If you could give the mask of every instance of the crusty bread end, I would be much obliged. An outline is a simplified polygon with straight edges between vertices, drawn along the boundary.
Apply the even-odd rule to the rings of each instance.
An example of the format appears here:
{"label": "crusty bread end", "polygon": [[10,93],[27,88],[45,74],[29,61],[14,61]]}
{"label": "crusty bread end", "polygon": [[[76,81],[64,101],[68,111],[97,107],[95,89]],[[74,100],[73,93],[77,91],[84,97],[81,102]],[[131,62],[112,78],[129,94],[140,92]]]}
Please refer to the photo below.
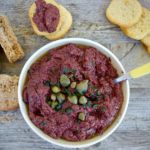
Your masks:
{"label": "crusty bread end", "polygon": [[18,84],[19,77],[17,76],[10,76],[5,74],[1,74],[0,77],[0,110],[3,111],[9,110],[13,110],[17,108],[18,108],[18,98],[17,94]]}
{"label": "crusty bread end", "polygon": [[18,60],[22,59],[24,57],[24,53],[23,50],[18,42],[16,37],[12,29],[6,16],[0,16],[0,44],[4,51],[10,63],[13,63],[17,61]]}

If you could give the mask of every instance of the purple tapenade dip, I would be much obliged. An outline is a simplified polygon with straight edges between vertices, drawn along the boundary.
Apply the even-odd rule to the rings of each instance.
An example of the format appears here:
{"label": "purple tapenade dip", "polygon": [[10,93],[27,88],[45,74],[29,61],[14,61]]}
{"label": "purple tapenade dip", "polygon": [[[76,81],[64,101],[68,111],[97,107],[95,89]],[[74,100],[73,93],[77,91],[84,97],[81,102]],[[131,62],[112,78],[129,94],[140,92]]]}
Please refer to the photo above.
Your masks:
{"label": "purple tapenade dip", "polygon": [[36,9],[35,13],[33,17],[33,21],[41,32],[48,32],[50,33],[56,31],[58,25],[60,20],[60,16],[59,9],[55,6],[51,4],[47,4],[44,0],[36,0],[35,5],[36,3]]}
{"label": "purple tapenade dip", "polygon": [[110,125],[116,117],[122,105],[123,99],[123,95],[122,91],[121,84],[115,84],[114,80],[118,75],[116,69],[112,66],[110,58],[108,58],[94,48],[90,47],[86,47],[78,45],[72,44],[67,45],[51,50],[44,56],[39,60],[32,65],[28,72],[27,79],[24,89],[23,96],[25,102],[26,102],[29,112],[29,116],[32,122],[39,128],[44,132],[50,136],[57,139],[60,138],[70,141],[82,141],[91,138],[96,135],[102,133]]}

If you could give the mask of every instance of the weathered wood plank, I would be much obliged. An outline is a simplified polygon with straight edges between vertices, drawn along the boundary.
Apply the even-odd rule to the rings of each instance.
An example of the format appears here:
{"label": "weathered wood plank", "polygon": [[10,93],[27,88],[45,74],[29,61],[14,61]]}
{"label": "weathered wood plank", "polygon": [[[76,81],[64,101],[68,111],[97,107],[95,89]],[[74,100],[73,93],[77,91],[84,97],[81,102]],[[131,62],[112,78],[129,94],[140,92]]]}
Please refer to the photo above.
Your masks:
{"label": "weathered wood plank", "polygon": [[[71,30],[66,37],[82,37],[91,39],[103,44],[111,50],[115,54],[120,58],[126,69],[128,71],[131,69],[143,64],[149,61],[150,57],[138,41],[132,40],[128,38],[122,33],[118,27],[116,27],[108,22],[105,16],[105,9],[110,1],[100,1],[95,0],[89,1],[86,0],[82,1],[67,1],[59,0],[59,2],[65,5],[72,13],[74,18],[74,22],[73,26]],[[39,37],[35,35],[32,29],[29,21],[27,12],[30,5],[33,1],[17,1],[13,1],[8,1],[4,3],[2,1],[0,2],[1,10],[0,12],[6,14],[9,18],[11,22],[13,28],[17,36],[19,41],[24,49],[26,55],[24,59],[16,64],[10,65],[4,55],[0,55],[0,61],[2,58],[1,66],[1,70],[0,68],[1,73],[19,74],[23,65],[28,58],[39,48],[50,41],[42,37]],[[149,87],[150,77],[147,77],[142,79],[138,80],[132,82],[131,87]],[[150,6],[149,2],[145,1],[140,1],[147,6]],[[131,47],[136,44],[134,48]],[[96,4],[99,3],[99,5]],[[7,12],[6,10],[7,7]]]}
{"label": "weathered wood plank", "polygon": [[[70,31],[65,37],[82,37],[94,40],[104,45],[112,51],[121,61],[125,67],[127,71],[128,71],[149,61],[150,57],[139,42],[131,39],[127,37],[122,33],[118,27],[109,23],[105,16],[105,10],[111,0],[75,0],[57,0],[62,4],[72,13],[74,21],[72,27]],[[126,150],[130,149],[135,150],[150,150],[150,108],[149,110],[150,102],[150,77],[148,76],[143,78],[135,80],[131,82],[131,95],[129,107],[125,118],[122,124],[113,135],[103,142],[94,146],[87,148],[88,150],[92,149],[96,150],[100,149],[105,150],[110,150],[114,149],[119,150]],[[35,35],[29,21],[28,16],[28,9],[34,0],[10,0],[4,1],[0,0],[0,14],[5,14],[9,18],[14,31],[17,36],[19,41],[24,49],[26,55],[24,59],[14,64],[9,64],[3,52],[0,50],[0,73],[17,74],[18,76],[24,64],[27,60],[36,50],[50,41],[42,37]],[[19,110],[15,111],[5,112],[0,112],[0,150],[21,150],[19,149],[25,150],[29,149],[34,150],[39,150],[43,149],[46,150],[53,149],[62,150],[64,149],[48,143],[44,141],[34,134],[28,126],[23,119]],[[145,7],[150,8],[150,0],[139,0]]]}
{"label": "weathered wood plank", "polygon": [[[121,149],[121,148],[125,150],[126,149],[148,149],[150,146],[150,109],[149,110],[150,102],[150,89],[132,89],[131,92],[131,97],[129,106],[128,111],[123,122],[122,123],[115,133],[106,140],[103,142],[87,149],[92,149],[96,150],[97,149]],[[18,111],[8,112],[0,112],[0,149],[10,149],[15,147],[16,150],[20,149],[25,150],[30,148],[32,150],[37,149],[35,150],[46,149],[58,149],[58,150],[62,149],[62,148],[55,146],[46,142],[41,139],[36,135],[31,130],[27,125],[24,120],[23,120],[19,110]]]}

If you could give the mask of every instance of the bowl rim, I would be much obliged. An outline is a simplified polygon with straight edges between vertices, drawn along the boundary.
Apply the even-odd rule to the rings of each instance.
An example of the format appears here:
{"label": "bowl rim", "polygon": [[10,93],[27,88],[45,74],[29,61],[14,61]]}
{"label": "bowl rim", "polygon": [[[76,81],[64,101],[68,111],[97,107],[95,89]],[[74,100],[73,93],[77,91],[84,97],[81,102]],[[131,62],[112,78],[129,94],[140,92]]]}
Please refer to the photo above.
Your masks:
{"label": "bowl rim", "polygon": [[[126,113],[128,107],[130,92],[129,82],[128,80],[124,82],[125,86],[126,98],[125,97],[122,106],[122,112],[119,112],[119,117],[115,118],[115,120],[108,128],[110,129],[105,129],[109,131],[108,132],[104,131],[104,134],[101,135],[96,137],[94,141],[94,138],[87,140],[79,142],[72,142],[64,140],[57,140],[52,138],[46,134],[41,130],[34,125],[27,114],[26,104],[23,101],[22,91],[24,86],[24,81],[28,70],[31,66],[32,64],[36,62],[37,59],[50,50],[57,47],[65,45],[71,43],[79,44],[93,47],[97,47],[109,55],[117,64],[124,73],[126,73],[124,68],[123,66],[117,57],[108,49],[102,45],[98,43],[88,39],[82,38],[64,38],[66,39],[62,39],[55,41],[49,43],[40,48],[33,54],[31,56],[24,65],[20,74],[20,76],[18,86],[18,99],[21,113],[25,121],[32,130],[39,136],[43,139],[53,144],[67,148],[83,148],[91,146],[97,143],[102,141],[112,134],[118,127],[122,121]],[[117,70],[119,69],[117,68],[116,68]]]}

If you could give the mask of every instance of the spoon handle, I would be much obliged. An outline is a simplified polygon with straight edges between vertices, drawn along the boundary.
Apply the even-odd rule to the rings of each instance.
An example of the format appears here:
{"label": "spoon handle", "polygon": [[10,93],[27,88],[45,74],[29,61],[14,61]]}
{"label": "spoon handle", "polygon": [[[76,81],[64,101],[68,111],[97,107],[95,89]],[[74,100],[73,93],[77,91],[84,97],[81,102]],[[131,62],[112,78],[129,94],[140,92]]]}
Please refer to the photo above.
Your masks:
{"label": "spoon handle", "polygon": [[142,76],[150,74],[150,63],[148,63],[144,65],[133,70],[128,73],[121,76],[114,80],[116,84],[117,83],[118,83],[125,80],[129,80],[129,79],[142,77]]}
{"label": "spoon handle", "polygon": [[148,74],[150,74],[150,63],[148,63],[144,65],[133,70],[129,72],[129,74],[131,77],[132,78],[138,78]]}

